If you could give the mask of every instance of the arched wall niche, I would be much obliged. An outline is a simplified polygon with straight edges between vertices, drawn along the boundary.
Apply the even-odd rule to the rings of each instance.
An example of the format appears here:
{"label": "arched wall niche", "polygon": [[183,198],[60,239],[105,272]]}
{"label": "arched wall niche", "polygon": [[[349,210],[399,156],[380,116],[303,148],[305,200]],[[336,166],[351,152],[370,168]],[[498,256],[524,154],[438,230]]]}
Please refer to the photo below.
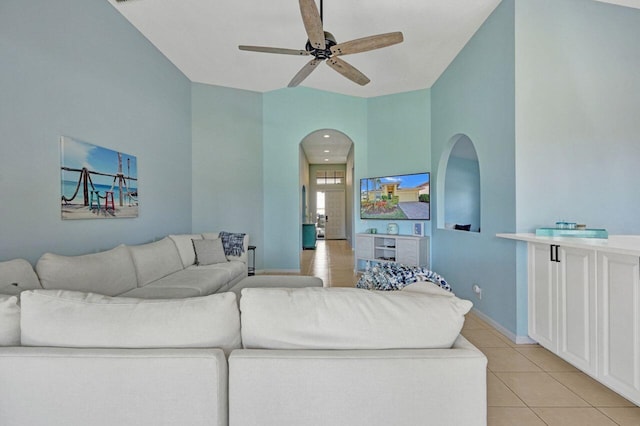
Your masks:
{"label": "arched wall niche", "polygon": [[466,134],[456,134],[448,142],[439,161],[437,187],[437,228],[442,229],[476,232],[481,232],[481,211],[480,170],[477,152],[472,140]]}

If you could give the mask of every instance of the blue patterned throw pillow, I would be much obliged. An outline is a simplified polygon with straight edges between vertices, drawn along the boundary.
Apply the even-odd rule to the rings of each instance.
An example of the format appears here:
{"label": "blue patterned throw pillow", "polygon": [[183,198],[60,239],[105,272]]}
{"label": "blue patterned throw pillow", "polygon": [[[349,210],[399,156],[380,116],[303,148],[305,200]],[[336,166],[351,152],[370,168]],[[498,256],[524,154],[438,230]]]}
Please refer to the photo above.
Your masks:
{"label": "blue patterned throw pillow", "polygon": [[413,283],[423,281],[429,281],[448,291],[452,291],[451,287],[443,277],[436,273],[425,268],[414,266],[410,266],[389,262],[391,263],[382,263],[367,267],[367,269],[359,279],[355,287],[365,289],[386,291],[399,290]]}
{"label": "blue patterned throw pillow", "polygon": [[218,234],[221,240],[224,248],[225,255],[230,256],[241,256],[244,251],[243,243],[245,234],[243,233],[232,233],[223,231]]}

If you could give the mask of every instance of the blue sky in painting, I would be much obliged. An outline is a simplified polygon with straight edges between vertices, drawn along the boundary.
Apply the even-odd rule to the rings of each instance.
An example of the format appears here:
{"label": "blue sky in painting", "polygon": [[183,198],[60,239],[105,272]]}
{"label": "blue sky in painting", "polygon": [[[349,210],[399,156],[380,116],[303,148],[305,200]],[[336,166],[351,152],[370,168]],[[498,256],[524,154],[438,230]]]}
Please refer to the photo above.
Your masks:
{"label": "blue sky in painting", "polygon": [[[429,173],[420,173],[418,174],[402,175],[390,176],[375,178],[361,179],[361,191],[371,190],[374,186],[374,179],[380,179],[381,183],[400,182],[400,188],[414,188],[422,184],[429,182],[430,177]],[[369,188],[367,188],[367,180],[368,182]]]}
{"label": "blue sky in painting", "polygon": [[[112,150],[69,138],[63,137],[61,143],[61,165],[69,168],[80,169],[86,166],[89,171],[93,171],[110,174],[116,174],[118,171],[118,158],[117,151]],[[137,161],[136,157],[128,154],[122,153],[122,167],[124,176],[137,177]],[[114,178],[110,177],[92,175],[92,181],[96,184],[110,185]],[[77,181],[78,177],[78,173],[74,172],[68,172],[62,171],[62,181]]]}

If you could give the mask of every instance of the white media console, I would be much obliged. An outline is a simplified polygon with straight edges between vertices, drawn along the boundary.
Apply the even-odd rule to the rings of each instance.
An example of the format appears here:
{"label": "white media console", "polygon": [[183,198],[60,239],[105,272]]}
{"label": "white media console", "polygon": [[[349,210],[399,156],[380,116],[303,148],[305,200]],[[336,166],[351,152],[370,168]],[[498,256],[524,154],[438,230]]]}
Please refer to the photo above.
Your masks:
{"label": "white media console", "polygon": [[394,262],[412,266],[429,267],[429,237],[405,235],[375,234],[367,233],[357,233],[356,237],[355,252],[356,270],[360,271],[364,270],[366,266],[366,262]]}

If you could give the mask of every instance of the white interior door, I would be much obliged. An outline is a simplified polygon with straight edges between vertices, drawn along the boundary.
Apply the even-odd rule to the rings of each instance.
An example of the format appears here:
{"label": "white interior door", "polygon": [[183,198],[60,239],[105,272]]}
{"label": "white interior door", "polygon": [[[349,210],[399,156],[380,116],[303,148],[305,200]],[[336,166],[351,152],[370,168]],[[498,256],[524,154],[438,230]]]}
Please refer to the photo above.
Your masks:
{"label": "white interior door", "polygon": [[325,227],[325,239],[346,239],[345,220],[345,190],[333,190],[325,192],[325,214],[326,218]]}

